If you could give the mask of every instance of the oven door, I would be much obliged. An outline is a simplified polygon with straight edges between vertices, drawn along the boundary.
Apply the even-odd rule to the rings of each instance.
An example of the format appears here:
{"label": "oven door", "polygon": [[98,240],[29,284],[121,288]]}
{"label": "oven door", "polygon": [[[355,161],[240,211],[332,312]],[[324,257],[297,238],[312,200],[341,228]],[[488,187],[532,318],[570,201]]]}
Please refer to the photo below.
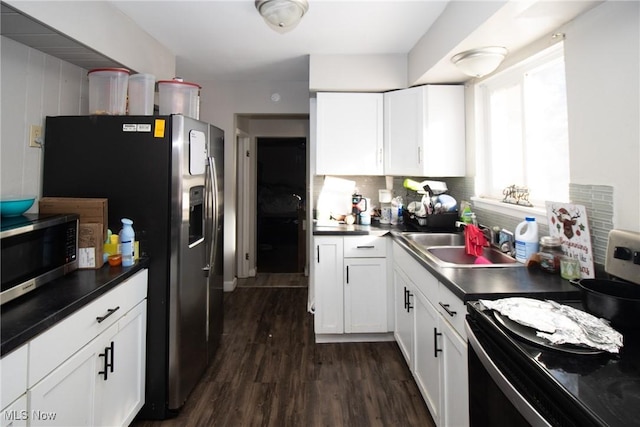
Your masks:
{"label": "oven door", "polygon": [[494,344],[483,338],[481,331],[467,321],[465,325],[469,341],[468,355],[469,395],[470,426],[547,426],[551,425],[525,398],[498,367],[500,366],[504,368],[511,364],[511,360],[497,348],[491,348]]}
{"label": "oven door", "polygon": [[495,325],[481,315],[476,319],[470,313],[466,318],[465,326],[468,337],[469,410],[471,426],[573,426],[578,427],[606,425],[581,404],[574,399],[532,360],[533,356],[525,351]]}

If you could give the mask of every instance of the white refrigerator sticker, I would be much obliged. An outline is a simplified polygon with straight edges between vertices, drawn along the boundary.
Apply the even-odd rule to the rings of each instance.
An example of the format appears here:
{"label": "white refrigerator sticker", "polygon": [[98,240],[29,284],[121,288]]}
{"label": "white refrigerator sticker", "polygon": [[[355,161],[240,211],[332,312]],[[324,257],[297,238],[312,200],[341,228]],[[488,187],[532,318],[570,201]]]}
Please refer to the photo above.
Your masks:
{"label": "white refrigerator sticker", "polygon": [[206,137],[205,133],[201,131],[191,130],[189,133],[189,171],[191,175],[200,175],[205,173],[206,159],[207,155],[206,150]]}
{"label": "white refrigerator sticker", "polygon": [[123,132],[136,132],[137,130],[137,125],[135,124],[123,124],[122,128]]}
{"label": "white refrigerator sticker", "polygon": [[151,124],[138,124],[137,127],[137,132],[151,132]]}

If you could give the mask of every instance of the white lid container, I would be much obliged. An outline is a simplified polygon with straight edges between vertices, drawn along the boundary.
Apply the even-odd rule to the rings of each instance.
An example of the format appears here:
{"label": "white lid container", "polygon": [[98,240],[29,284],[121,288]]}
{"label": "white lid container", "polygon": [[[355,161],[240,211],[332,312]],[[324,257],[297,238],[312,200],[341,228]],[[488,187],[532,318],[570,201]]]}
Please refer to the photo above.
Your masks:
{"label": "white lid container", "polygon": [[150,74],[144,74],[140,73],[129,76],[128,89],[128,115],[153,115],[154,105],[155,76]]}
{"label": "white lid container", "polygon": [[159,103],[159,115],[180,114],[196,119],[199,119],[199,95],[200,85],[175,79],[173,80],[164,80],[158,81]]}
{"label": "white lid container", "polygon": [[88,71],[89,85],[89,113],[99,115],[124,115],[126,112],[126,103],[128,82],[130,71],[123,68],[99,68]]}

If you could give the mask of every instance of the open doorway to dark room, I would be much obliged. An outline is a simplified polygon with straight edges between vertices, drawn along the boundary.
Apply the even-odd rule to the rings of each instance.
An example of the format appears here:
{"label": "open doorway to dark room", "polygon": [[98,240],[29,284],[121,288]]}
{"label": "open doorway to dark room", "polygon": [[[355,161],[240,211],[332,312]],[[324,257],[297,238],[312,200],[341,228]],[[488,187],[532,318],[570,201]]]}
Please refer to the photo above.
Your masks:
{"label": "open doorway to dark room", "polygon": [[283,273],[303,272],[305,264],[305,232],[302,227],[305,214],[306,138],[257,138],[257,253],[256,266],[258,272]]}

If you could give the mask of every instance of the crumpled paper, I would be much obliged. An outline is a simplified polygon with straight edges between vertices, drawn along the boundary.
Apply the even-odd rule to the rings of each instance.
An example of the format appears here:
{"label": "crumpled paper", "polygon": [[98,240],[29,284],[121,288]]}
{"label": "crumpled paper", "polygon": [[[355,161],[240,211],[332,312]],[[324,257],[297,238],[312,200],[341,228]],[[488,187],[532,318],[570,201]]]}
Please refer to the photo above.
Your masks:
{"label": "crumpled paper", "polygon": [[619,332],[609,326],[608,321],[596,317],[583,311],[549,300],[545,301],[521,297],[512,297],[495,300],[479,300],[485,307],[496,311],[517,323],[536,329],[536,335],[554,344],[570,344],[587,347],[618,354],[623,345],[623,337]]}

